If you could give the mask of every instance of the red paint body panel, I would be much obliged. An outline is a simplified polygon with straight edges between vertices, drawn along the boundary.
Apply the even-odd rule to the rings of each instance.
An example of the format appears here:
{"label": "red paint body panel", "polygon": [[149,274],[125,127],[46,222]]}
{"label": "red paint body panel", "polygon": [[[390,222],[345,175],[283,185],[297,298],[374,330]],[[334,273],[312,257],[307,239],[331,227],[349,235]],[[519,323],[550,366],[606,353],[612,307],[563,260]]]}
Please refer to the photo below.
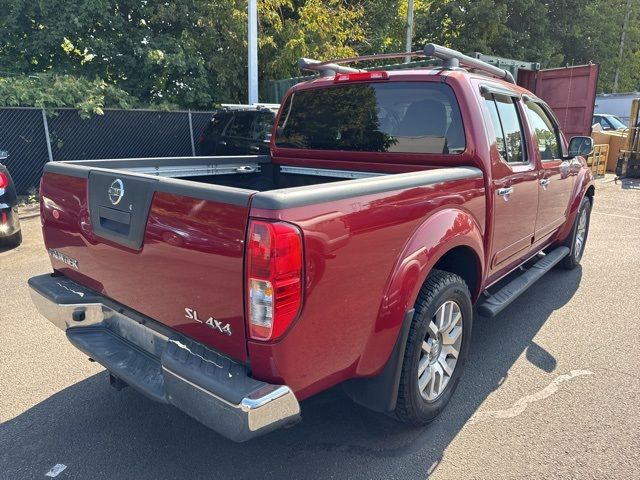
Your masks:
{"label": "red paint body panel", "polygon": [[[104,295],[241,361],[246,360],[245,328],[243,306],[243,278],[244,238],[248,215],[248,207],[229,205],[159,192],[155,194],[148,217],[142,250],[137,251],[97,238],[92,234],[87,202],[87,180],[47,173],[43,179],[41,192],[43,229],[45,245],[78,260],[80,267],[78,271],[52,258],[53,267],[62,274]],[[233,335],[227,336],[184,316],[186,307],[197,308],[199,318],[206,321],[210,315],[232,327]],[[54,209],[60,212],[58,221],[51,215]]]}
{"label": "red paint body panel", "polygon": [[305,304],[298,320],[283,339],[273,344],[249,342],[249,355],[254,376],[269,382],[287,382],[299,398],[304,398],[354,376],[369,376],[378,373],[389,357],[406,311],[412,306],[420,284],[424,281],[429,269],[445,251],[445,246],[470,243],[481,257],[485,207],[483,179],[477,179],[391,192],[278,211],[252,210],[252,216],[284,220],[300,226],[304,233],[306,276]]}
{"label": "red paint body panel", "polygon": [[[461,247],[472,251],[478,273],[474,297],[546,246],[563,241],[569,235],[580,201],[594,182],[583,160],[574,163],[566,173],[556,161],[543,166],[537,154],[535,138],[524,119],[529,165],[507,165],[500,159],[478,86],[491,82],[522,95],[531,93],[519,87],[464,71],[389,71],[389,81],[418,81],[447,82],[459,102],[466,140],[465,153],[444,155],[326,151],[277,148],[272,136],[272,163],[283,165],[395,173],[468,165],[482,170],[483,176],[336,200],[287,209],[272,210],[230,205],[163,193],[154,194],[141,251],[135,251],[92,237],[88,212],[86,180],[46,173],[42,188],[42,215],[46,245],[79,260],[81,273],[53,259],[54,269],[227,355],[250,364],[252,375],[261,380],[290,386],[300,400],[350,378],[374,376],[384,368],[398,336],[405,313],[414,306],[418,292],[435,263],[453,248]],[[245,340],[243,276],[244,240],[249,217],[287,221],[299,226],[303,234],[305,280],[302,311],[282,338],[270,343]],[[231,339],[185,318],[183,308],[196,306],[201,317],[211,315],[230,324],[235,332]],[[322,78],[296,86],[290,91],[334,86],[331,79]],[[551,177],[555,189],[540,203],[539,179]],[[513,185],[517,192],[509,204],[496,197],[496,189]],[[54,208],[61,212],[59,221],[52,217]],[[538,204],[543,205],[543,217],[538,218]]]}

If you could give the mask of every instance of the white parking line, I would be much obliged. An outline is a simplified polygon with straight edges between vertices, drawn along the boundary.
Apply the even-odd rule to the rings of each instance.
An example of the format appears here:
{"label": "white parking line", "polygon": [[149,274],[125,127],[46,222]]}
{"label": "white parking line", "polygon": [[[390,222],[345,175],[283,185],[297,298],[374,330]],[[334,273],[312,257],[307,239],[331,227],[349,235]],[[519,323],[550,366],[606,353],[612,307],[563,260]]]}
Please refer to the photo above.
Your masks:
{"label": "white parking line", "polygon": [[544,388],[533,394],[527,395],[519,399],[510,407],[506,409],[485,411],[478,412],[469,419],[468,424],[473,424],[487,420],[496,419],[507,419],[515,417],[523,413],[527,408],[529,404],[543,400],[557,392],[561,383],[566,382],[576,377],[593,374],[593,372],[586,370],[572,370],[567,374],[563,374],[558,376],[548,385]]}
{"label": "white parking line", "polygon": [[50,469],[50,471],[45,474],[45,476],[52,477],[56,477],[63,471],[67,468],[67,466],[63,464],[56,464],[55,466]]}
{"label": "white parking line", "polygon": [[594,213],[599,215],[603,215],[608,216],[621,218],[628,219],[636,220],[640,220],[640,217],[630,216],[615,214],[613,214],[598,212],[595,211],[591,213]]}

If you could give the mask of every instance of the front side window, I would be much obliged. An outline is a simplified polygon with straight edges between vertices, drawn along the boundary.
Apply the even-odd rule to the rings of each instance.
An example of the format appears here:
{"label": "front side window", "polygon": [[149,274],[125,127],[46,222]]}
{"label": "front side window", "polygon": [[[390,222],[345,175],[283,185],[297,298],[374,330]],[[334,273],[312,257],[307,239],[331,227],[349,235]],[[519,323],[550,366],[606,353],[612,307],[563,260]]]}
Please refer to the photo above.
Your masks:
{"label": "front side window", "polygon": [[289,96],[282,109],[275,146],[286,148],[378,152],[450,154],[462,153],[465,148],[465,138],[460,111],[452,90],[448,85],[430,82],[389,82],[385,83],[358,83],[298,91]]}
{"label": "front side window", "polygon": [[593,123],[595,124],[599,124],[603,130],[609,130],[612,128],[610,124],[605,117],[596,117],[596,122]]}
{"label": "front side window", "polygon": [[532,102],[527,102],[526,104],[528,117],[532,128],[536,136],[538,148],[542,160],[552,160],[561,158],[559,138],[556,128],[551,119],[539,104]]}
{"label": "front side window", "polygon": [[522,163],[526,162],[526,158],[524,144],[524,137],[517,105],[513,97],[500,94],[488,94],[484,96],[486,105],[490,113],[491,121],[496,137],[496,144],[503,161],[510,163]]}
{"label": "front side window", "polygon": [[253,140],[262,141],[269,140],[271,136],[271,133],[274,120],[274,115],[270,113],[261,113],[256,116],[253,128],[252,137]]}
{"label": "front side window", "polygon": [[619,118],[614,116],[606,117],[606,118],[612,128],[618,130],[627,128],[627,127]]}

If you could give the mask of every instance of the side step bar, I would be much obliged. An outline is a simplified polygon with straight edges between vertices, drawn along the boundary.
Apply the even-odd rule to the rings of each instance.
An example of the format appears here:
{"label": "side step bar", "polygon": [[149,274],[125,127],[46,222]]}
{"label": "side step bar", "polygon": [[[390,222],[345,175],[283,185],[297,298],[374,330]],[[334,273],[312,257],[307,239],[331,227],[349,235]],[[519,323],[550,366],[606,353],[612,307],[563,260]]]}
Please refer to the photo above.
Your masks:
{"label": "side step bar", "polygon": [[493,318],[516,299],[534,283],[570,253],[569,247],[562,246],[557,248],[550,252],[537,262],[529,269],[510,282],[478,306],[478,313],[484,317]]}

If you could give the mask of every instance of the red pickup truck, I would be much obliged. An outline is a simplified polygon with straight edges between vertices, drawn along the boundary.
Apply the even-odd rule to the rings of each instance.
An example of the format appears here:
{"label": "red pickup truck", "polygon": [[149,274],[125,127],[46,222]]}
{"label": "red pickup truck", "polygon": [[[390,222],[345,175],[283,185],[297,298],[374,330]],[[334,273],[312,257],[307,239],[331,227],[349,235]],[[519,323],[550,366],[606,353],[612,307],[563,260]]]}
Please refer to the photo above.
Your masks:
{"label": "red pickup truck", "polygon": [[444,408],[457,386],[470,345],[474,307],[484,316],[494,316],[556,264],[574,269],[583,255],[594,192],[592,177],[583,157],[593,149],[590,137],[574,137],[567,143],[550,108],[530,92],[514,85],[506,72],[447,49],[428,44],[425,54],[443,59],[442,68],[365,72],[334,63],[302,62],[323,75],[291,88],[282,104],[273,131],[270,156],[163,158],[53,162],[46,165],[41,184],[41,221],[54,273],[30,278],[31,295],[40,312],[65,332],[70,342],[109,371],[112,384],[118,388],[130,385],[153,400],[172,404],[233,441],[243,441],[299,420],[302,400],[340,383],[356,402],[411,424],[427,424]]}

